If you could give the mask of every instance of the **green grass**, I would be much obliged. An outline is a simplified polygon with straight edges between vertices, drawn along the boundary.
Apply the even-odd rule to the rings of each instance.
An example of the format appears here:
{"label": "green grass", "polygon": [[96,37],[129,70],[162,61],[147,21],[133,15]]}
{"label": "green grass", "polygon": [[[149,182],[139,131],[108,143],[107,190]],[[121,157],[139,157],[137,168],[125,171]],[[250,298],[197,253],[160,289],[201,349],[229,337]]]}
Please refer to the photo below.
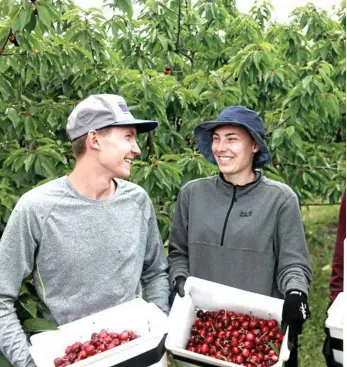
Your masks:
{"label": "green grass", "polygon": [[322,354],[322,348],[325,335],[324,330],[329,293],[329,284],[331,272],[331,264],[336,236],[336,230],[339,206],[321,206],[317,207],[302,208],[302,213],[303,217],[312,270],[312,281],[310,289],[309,302],[311,313],[311,317],[305,325],[303,334],[301,337],[299,355],[300,367],[326,367],[324,357]]}

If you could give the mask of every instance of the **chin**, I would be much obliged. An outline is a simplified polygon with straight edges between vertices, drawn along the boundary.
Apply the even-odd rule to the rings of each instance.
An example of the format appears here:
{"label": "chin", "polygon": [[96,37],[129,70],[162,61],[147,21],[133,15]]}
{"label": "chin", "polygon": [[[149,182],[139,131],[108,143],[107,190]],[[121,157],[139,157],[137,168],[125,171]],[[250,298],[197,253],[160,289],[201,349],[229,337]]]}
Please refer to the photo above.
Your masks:
{"label": "chin", "polygon": [[233,168],[229,167],[221,166],[219,166],[219,171],[224,174],[229,174],[233,172]]}
{"label": "chin", "polygon": [[116,172],[114,176],[121,179],[128,179],[130,176],[130,171],[123,171],[121,172]]}

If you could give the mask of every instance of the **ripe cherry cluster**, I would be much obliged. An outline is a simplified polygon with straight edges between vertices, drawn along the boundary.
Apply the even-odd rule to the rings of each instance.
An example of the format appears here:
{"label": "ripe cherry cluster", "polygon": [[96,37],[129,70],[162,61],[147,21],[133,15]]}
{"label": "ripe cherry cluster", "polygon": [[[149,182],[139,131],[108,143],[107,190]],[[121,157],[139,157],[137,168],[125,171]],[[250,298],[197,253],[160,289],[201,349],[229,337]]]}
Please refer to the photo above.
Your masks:
{"label": "ripe cherry cluster", "polygon": [[139,335],[132,331],[125,330],[120,333],[109,332],[104,329],[98,333],[94,333],[91,335],[91,339],[83,343],[76,342],[66,348],[64,357],[55,358],[54,363],[55,367],[64,367],[97,354],[111,349],[135,339],[139,337]]}
{"label": "ripe cherry cluster", "polygon": [[191,335],[187,344],[186,349],[192,352],[198,353],[221,360],[235,363],[247,367],[269,367],[274,365],[279,359],[278,354],[283,340],[283,336],[280,332],[278,322],[274,319],[265,320],[252,315],[225,310],[215,311],[209,311],[197,310],[197,318],[194,322],[191,329]]}

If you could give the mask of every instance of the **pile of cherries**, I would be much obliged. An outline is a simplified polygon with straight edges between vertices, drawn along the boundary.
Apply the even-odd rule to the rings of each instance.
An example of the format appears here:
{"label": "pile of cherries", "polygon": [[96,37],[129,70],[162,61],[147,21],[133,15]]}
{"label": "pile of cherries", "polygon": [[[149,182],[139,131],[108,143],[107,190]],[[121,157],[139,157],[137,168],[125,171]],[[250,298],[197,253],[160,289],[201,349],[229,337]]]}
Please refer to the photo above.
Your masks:
{"label": "pile of cherries", "polygon": [[247,367],[266,367],[273,366],[279,359],[278,355],[283,340],[283,336],[280,332],[278,322],[274,319],[265,320],[252,315],[225,310],[215,311],[210,311],[196,310],[197,318],[194,322],[191,329],[191,335],[185,348],[189,351],[201,354],[221,360],[238,364]]}
{"label": "pile of cherries", "polygon": [[94,333],[91,335],[91,339],[83,343],[76,342],[66,348],[64,357],[55,358],[54,363],[55,367],[64,367],[85,359],[94,355],[111,349],[135,339],[139,337],[139,335],[132,331],[125,330],[121,333],[109,332],[104,329],[98,333]]}

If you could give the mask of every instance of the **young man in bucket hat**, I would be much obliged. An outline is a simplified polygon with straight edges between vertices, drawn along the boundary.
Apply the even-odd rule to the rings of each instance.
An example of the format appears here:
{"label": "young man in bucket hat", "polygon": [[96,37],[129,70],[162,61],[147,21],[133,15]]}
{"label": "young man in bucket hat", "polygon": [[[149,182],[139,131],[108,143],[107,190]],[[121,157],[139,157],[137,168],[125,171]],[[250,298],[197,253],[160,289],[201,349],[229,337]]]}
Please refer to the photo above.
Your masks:
{"label": "young man in bucket hat", "polygon": [[128,109],[125,100],[121,96],[104,94],[91,96],[78,104],[68,118],[67,130],[76,159],[76,165],[72,173],[35,188],[23,195],[15,207],[2,237],[0,247],[0,349],[14,367],[36,366],[28,353],[28,342],[16,315],[14,307],[23,279],[33,272],[34,285],[40,298],[47,306],[49,310],[47,317],[61,325],[133,299],[143,291],[146,300],[154,303],[163,311],[168,313],[169,282],[167,273],[168,265],[158,228],[153,206],[147,193],[139,186],[126,180],[130,175],[132,160],[141,153],[136,141],[136,134],[148,132],[156,128],[158,123],[154,121],[135,120]]}
{"label": "young man in bucket hat", "polygon": [[265,133],[262,120],[257,113],[242,106],[232,106],[224,109],[216,121],[203,122],[194,128],[194,133],[199,150],[208,161],[217,165],[220,172],[217,176],[194,180],[186,184],[179,192],[169,240],[169,270],[170,280],[173,290],[172,295],[178,292],[180,296],[184,296],[184,282],[189,275],[249,291],[278,298],[284,298],[282,321],[283,330],[289,325],[289,348],[292,349],[290,366],[297,366],[297,357],[295,347],[297,335],[301,333],[303,323],[309,316],[309,307],[307,301],[311,272],[302,221],[297,197],[288,185],[268,179],[259,170],[271,161],[270,153],[264,141]]}

